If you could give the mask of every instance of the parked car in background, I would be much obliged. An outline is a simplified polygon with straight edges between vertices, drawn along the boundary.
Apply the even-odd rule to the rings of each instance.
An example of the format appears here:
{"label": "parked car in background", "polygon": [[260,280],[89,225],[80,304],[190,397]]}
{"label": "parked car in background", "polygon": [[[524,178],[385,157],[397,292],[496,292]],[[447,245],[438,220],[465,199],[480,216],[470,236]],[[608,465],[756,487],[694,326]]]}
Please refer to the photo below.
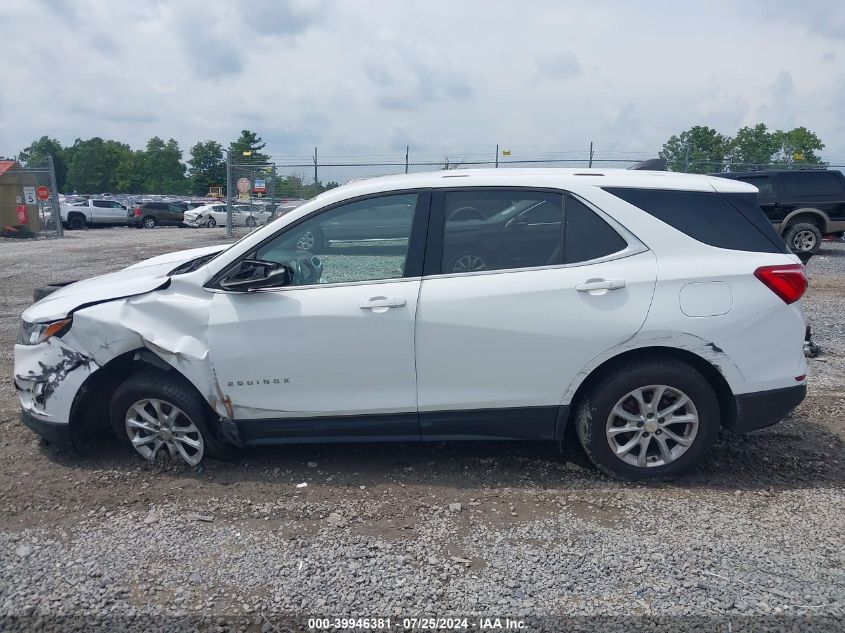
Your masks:
{"label": "parked car in background", "polygon": [[81,202],[60,205],[60,210],[63,226],[69,229],[81,229],[87,226],[127,225],[127,208],[116,200],[89,199]]}
{"label": "parked car in background", "polygon": [[793,252],[816,254],[820,249],[823,235],[830,234],[841,236],[845,231],[845,174],[837,170],[805,169],[718,173],[714,175],[752,184],[757,187],[759,205]]}
{"label": "parked car in background", "polygon": [[[722,427],[741,433],[775,424],[803,400],[806,393],[805,325],[800,300],[806,288],[804,269],[758,208],[753,185],[700,175],[593,169],[478,169],[374,178],[333,189],[235,243],[161,255],[116,272],[65,286],[24,311],[15,352],[14,379],[25,425],[58,444],[109,423],[126,448],[151,461],[163,452],[192,466],[240,446],[328,441],[563,440],[571,424],[591,460],[605,473],[636,480],[666,480],[685,474],[705,459]],[[346,239],[319,256],[301,240],[306,234]],[[470,266],[456,267],[452,259],[483,252],[496,255]]]}
{"label": "parked car in background", "polygon": [[307,200],[300,198],[290,198],[288,199],[283,199],[268,216],[264,223],[268,223],[284,215],[305,203]]}
{"label": "parked car in background", "polygon": [[182,226],[184,221],[184,214],[186,210],[186,204],[179,202],[150,201],[142,203],[128,212],[128,219],[131,224],[138,228],[153,228],[158,225],[167,226]]}
{"label": "parked car in background", "polygon": [[[208,227],[225,226],[227,219],[227,208],[225,203],[212,203],[185,212],[184,224],[192,227]],[[232,218],[233,226],[240,226],[255,227],[265,222],[270,213],[256,206],[236,204],[232,206]]]}

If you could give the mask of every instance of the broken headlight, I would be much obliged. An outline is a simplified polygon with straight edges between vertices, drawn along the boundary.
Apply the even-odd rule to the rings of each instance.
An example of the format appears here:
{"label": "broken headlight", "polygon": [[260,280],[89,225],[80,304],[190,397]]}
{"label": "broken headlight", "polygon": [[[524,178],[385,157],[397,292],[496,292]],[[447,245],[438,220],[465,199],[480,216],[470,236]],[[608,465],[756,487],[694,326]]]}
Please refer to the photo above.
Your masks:
{"label": "broken headlight", "polygon": [[35,345],[45,341],[52,336],[61,336],[69,329],[72,322],[71,318],[45,323],[31,323],[21,320],[17,339],[17,343],[23,345]]}

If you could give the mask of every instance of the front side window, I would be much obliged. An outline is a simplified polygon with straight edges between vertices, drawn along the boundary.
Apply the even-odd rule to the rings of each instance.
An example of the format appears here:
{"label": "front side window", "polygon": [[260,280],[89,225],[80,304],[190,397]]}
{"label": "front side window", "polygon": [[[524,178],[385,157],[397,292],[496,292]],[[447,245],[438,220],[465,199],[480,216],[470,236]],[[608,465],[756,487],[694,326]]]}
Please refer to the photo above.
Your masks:
{"label": "front side window", "polygon": [[445,221],[443,239],[442,273],[450,274],[553,265],[562,263],[561,245],[563,221],[562,196],[554,193],[525,190],[478,190],[446,192],[444,198]]}
{"label": "front side window", "polygon": [[[255,259],[293,265],[295,272],[291,285],[309,285],[315,283],[345,283],[400,278],[404,276],[414,214],[417,204],[418,194],[397,194],[369,198],[347,203],[318,214],[295,226],[289,228],[256,251]],[[304,261],[306,269],[318,265],[319,280],[315,280],[315,275],[296,275],[296,267]]]}

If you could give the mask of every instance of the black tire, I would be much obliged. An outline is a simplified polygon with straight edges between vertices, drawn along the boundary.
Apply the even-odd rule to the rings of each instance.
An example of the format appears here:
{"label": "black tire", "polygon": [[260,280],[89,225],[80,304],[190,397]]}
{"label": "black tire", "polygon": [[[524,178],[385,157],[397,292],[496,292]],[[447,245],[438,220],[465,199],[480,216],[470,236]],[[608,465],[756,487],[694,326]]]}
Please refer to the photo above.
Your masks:
{"label": "black tire", "polygon": [[154,368],[143,368],[130,376],[115,390],[110,402],[110,420],[114,431],[123,445],[134,454],[141,457],[140,453],[135,450],[127,433],[125,419],[132,405],[143,399],[153,398],[177,406],[197,428],[202,436],[204,453],[203,458],[228,459],[237,453],[236,448],[221,441],[217,434],[211,431],[207,405],[189,382],[174,371],[165,371]]}
{"label": "black tire", "polygon": [[247,218],[246,217],[245,224],[247,227],[254,227],[257,225],[256,221],[254,217],[251,216]]}
{"label": "black tire", "polygon": [[69,230],[80,230],[86,228],[86,222],[84,217],[78,214],[70,214],[68,218],[67,225]]}
{"label": "black tire", "polygon": [[150,229],[155,227],[158,223],[155,217],[151,216],[145,216],[142,221],[142,227]]}
{"label": "black tire", "polygon": [[[576,404],[575,426],[578,437],[588,457],[603,472],[614,477],[639,481],[665,481],[677,478],[691,471],[704,459],[717,438],[720,422],[720,410],[717,396],[706,378],[692,366],[673,358],[657,358],[619,367],[600,378]],[[663,465],[643,466],[628,463],[614,453],[608,438],[607,426],[612,410],[629,392],[652,385],[665,385],[688,396],[698,415],[697,432],[690,446],[673,460]],[[650,438],[648,446],[651,450],[658,450],[656,438]],[[620,443],[635,439],[631,434],[618,436]],[[628,455],[632,455],[635,448],[640,453],[639,445],[635,444]],[[664,435],[663,443],[671,441]],[[648,435],[644,430],[637,433]],[[648,458],[657,460],[660,456]]]}
{"label": "black tire", "polygon": [[216,221],[213,217],[209,216],[207,220],[206,221],[205,226],[208,228],[214,228],[217,226]]}
{"label": "black tire", "polygon": [[809,223],[798,223],[788,227],[784,235],[784,240],[791,251],[795,253],[809,253],[815,255],[820,251],[822,243],[822,234],[820,230],[816,225]]}
{"label": "black tire", "polygon": [[446,274],[454,273],[479,272],[492,269],[492,263],[489,256],[482,251],[478,251],[471,249],[467,249],[462,251],[452,253],[447,255],[444,259],[443,273]]}

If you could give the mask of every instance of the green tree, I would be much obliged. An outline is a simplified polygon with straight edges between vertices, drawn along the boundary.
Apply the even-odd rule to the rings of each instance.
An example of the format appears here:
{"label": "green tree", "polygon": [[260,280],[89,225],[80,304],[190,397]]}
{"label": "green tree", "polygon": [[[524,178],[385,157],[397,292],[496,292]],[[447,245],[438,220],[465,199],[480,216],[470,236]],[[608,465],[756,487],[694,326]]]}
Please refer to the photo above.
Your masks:
{"label": "green tree", "polygon": [[742,127],[730,143],[729,153],[730,169],[734,171],[740,171],[770,164],[774,161],[774,157],[778,149],[778,132],[769,131],[765,124],[760,123],[752,127]]}
{"label": "green tree", "polygon": [[63,190],[67,175],[68,168],[65,149],[58,140],[52,139],[45,135],[32,143],[18,154],[20,162],[29,167],[39,167],[46,166],[48,162],[47,157],[52,155],[54,160],[54,166],[57,186],[59,190]]}
{"label": "green tree", "polygon": [[223,146],[218,142],[210,140],[205,142],[198,142],[190,150],[190,166],[188,170],[188,176],[191,192],[195,195],[205,195],[211,185],[226,185],[226,167]]}
{"label": "green tree", "polygon": [[816,134],[802,126],[786,131],[776,131],[774,135],[777,148],[773,160],[776,164],[786,166],[801,166],[806,165],[827,166],[826,162],[821,159],[816,152],[820,152],[825,146]]}
{"label": "green tree", "polygon": [[659,157],[667,160],[667,168],[672,171],[685,171],[695,173],[709,173],[723,170],[730,139],[711,128],[704,126],[695,126],[677,135],[674,135],[668,139],[659,153]]}
{"label": "green tree", "polygon": [[[260,152],[267,144],[256,133],[248,130],[242,130],[240,137],[229,145],[229,149],[231,152],[233,164],[252,164],[269,162],[269,155]],[[244,156],[244,152],[249,153]]]}
{"label": "green tree", "polygon": [[66,188],[81,193],[98,193],[119,191],[118,186],[119,166],[126,161],[131,154],[131,150],[128,145],[112,140],[104,140],[98,136],[84,141],[78,138],[69,150],[69,156]]}
{"label": "green tree", "polygon": [[185,176],[186,167],[182,162],[182,153],[177,141],[171,138],[166,142],[156,136],[148,141],[141,160],[141,174],[145,192],[179,194],[186,193],[188,189],[188,182]]}

